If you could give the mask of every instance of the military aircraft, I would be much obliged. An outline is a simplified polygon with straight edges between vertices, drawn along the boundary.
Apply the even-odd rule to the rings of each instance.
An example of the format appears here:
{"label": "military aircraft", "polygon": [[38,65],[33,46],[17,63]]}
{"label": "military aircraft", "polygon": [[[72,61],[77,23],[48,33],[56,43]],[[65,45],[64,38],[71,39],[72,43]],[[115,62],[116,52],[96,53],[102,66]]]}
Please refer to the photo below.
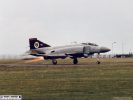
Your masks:
{"label": "military aircraft", "polygon": [[[48,60],[46,59],[51,59],[53,64],[55,65],[57,64],[57,60],[55,59],[60,59],[58,58],[64,59],[68,57],[72,59],[73,59],[73,64],[78,64],[78,59],[76,58],[80,58],[82,57],[86,58],[96,53],[98,54],[103,53],[110,51],[110,49],[106,47],[101,47],[96,44],[92,43],[84,43],[78,44],[68,45],[64,46],[52,47],[49,45],[45,43],[44,43],[36,38],[30,38],[29,41],[30,48],[29,53],[30,55],[37,56],[41,56],[45,59]],[[100,61],[98,61],[98,64],[100,64]]]}

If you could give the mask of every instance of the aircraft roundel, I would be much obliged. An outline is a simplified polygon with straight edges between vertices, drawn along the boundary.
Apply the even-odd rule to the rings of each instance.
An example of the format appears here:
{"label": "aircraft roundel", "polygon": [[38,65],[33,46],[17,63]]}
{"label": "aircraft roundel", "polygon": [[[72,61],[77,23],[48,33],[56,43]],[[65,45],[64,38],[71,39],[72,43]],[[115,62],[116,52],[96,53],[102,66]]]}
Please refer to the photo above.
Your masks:
{"label": "aircraft roundel", "polygon": [[35,48],[39,48],[39,42],[35,42],[34,45]]}

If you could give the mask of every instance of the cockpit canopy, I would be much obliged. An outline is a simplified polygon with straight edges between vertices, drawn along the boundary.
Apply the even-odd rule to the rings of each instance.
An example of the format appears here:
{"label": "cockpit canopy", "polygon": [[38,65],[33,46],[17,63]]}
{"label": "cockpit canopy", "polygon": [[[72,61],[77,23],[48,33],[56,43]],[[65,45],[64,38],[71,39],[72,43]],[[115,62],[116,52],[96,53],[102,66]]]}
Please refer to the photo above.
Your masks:
{"label": "cockpit canopy", "polygon": [[88,45],[95,46],[99,46],[97,44],[93,43],[81,43],[84,45]]}

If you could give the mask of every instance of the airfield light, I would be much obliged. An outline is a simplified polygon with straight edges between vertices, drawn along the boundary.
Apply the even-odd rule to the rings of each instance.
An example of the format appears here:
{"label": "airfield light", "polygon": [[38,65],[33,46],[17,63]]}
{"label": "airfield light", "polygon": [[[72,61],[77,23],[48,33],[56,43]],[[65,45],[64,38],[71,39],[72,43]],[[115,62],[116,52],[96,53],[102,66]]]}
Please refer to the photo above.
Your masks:
{"label": "airfield light", "polygon": [[114,51],[113,53],[114,48],[114,44],[116,44],[116,42],[113,42],[112,45],[112,58],[114,55]]}

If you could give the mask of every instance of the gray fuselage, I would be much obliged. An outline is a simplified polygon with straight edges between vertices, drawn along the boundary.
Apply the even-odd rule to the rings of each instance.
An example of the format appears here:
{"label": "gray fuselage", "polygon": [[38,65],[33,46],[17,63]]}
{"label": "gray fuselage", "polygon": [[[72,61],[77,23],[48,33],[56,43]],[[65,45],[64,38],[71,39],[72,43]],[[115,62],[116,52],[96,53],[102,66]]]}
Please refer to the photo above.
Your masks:
{"label": "gray fuselage", "polygon": [[73,45],[60,46],[56,47],[49,47],[39,48],[34,50],[35,54],[32,55],[39,55],[37,56],[42,55],[47,59],[51,59],[52,57],[57,58],[61,58],[70,57],[74,58],[75,57],[86,57],[91,55],[95,53],[103,53],[109,51],[109,49],[105,47],[100,47],[97,45],[80,44],[79,44],[77,44]]}

